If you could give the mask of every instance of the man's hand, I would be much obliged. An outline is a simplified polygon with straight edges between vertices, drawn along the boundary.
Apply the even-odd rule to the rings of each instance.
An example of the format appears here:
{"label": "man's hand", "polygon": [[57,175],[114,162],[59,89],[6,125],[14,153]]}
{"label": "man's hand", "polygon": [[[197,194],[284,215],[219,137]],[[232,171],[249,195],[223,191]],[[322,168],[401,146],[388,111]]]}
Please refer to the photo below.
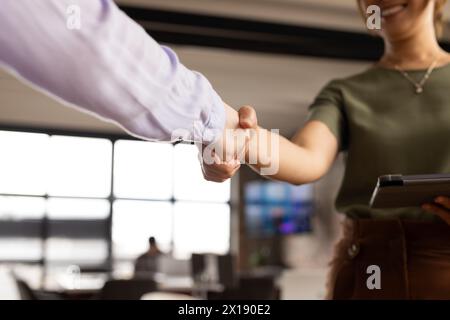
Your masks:
{"label": "man's hand", "polygon": [[[246,141],[244,146],[236,145],[233,144],[234,150],[227,150],[224,153],[232,154],[231,159],[227,160],[224,154],[220,156],[214,153],[212,154],[214,163],[210,164],[204,161],[203,157],[202,157],[205,146],[204,145],[199,156],[203,174],[206,180],[216,182],[223,182],[234,176],[241,166],[240,160],[246,152],[248,141]],[[238,128],[232,128],[235,129],[257,129],[257,119],[255,110],[249,106],[242,106],[238,112],[239,119],[238,122]],[[225,149],[228,146],[226,140],[224,144]],[[231,129],[230,127],[225,129]],[[220,159],[226,159],[223,161]]]}
{"label": "man's hand", "polygon": [[442,219],[448,224],[450,225],[450,198],[448,197],[440,196],[436,198],[434,203],[428,203],[423,205],[422,208],[425,210],[438,216]]}

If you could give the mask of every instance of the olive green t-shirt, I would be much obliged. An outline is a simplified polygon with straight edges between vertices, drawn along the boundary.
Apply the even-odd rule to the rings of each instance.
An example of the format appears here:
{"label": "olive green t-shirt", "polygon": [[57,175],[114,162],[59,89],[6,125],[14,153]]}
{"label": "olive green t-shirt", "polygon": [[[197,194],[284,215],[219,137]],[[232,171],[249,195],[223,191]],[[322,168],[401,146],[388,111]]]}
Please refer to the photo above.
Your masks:
{"label": "olive green t-shirt", "polygon": [[[344,213],[352,217],[391,218],[389,217],[428,220],[436,217],[418,207],[387,209],[372,209],[368,205],[378,177],[385,174],[417,174],[450,173],[450,64],[435,69],[426,83],[421,94],[417,94],[413,85],[397,70],[378,67],[373,67],[359,74],[343,79],[332,80],[322,90],[309,108],[307,121],[316,120],[323,122],[337,138],[339,145],[339,150],[344,152],[346,165],[344,177],[335,203],[337,211]],[[408,72],[418,83],[425,74],[426,70],[414,70]]]}

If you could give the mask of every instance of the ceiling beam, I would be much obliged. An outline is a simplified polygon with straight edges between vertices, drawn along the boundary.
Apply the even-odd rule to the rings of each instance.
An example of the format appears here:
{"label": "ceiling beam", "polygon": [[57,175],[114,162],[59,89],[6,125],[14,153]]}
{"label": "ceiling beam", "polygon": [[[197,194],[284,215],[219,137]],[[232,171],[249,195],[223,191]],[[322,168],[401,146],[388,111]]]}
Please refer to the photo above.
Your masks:
{"label": "ceiling beam", "polygon": [[[225,17],[129,6],[121,5],[121,9],[132,18],[143,26],[149,34],[159,42],[171,44],[218,48],[264,53],[280,54],[337,59],[367,61],[373,61],[379,58],[383,51],[383,44],[380,38],[363,33],[347,31],[341,31],[302,26]],[[441,44],[445,49],[450,50],[450,43],[446,42]]]}

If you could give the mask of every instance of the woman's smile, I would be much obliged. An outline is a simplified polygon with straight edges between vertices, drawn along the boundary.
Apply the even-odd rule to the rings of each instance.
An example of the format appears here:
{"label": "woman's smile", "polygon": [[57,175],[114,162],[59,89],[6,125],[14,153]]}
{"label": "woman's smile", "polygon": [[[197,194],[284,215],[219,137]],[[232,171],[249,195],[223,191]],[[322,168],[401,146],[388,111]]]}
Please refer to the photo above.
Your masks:
{"label": "woman's smile", "polygon": [[403,3],[405,4],[399,4],[391,5],[384,7],[381,8],[381,16],[384,18],[389,18],[395,16],[400,13],[404,11],[407,7],[408,6],[407,3]]}

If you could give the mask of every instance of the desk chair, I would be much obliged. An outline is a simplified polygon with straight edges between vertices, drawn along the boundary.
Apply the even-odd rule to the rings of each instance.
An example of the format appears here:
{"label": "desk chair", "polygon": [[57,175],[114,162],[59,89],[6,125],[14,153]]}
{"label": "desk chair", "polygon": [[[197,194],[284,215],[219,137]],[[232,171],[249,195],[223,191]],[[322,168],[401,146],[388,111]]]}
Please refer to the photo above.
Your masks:
{"label": "desk chair", "polygon": [[19,278],[15,277],[15,281],[18,289],[21,300],[39,300],[33,291],[26,282]]}
{"label": "desk chair", "polygon": [[138,279],[131,279],[129,280],[110,280],[106,282],[96,299],[107,300],[139,300],[145,294],[151,292],[156,291],[157,285],[154,281],[150,280]]}
{"label": "desk chair", "polygon": [[13,274],[21,300],[63,300],[62,296],[58,294],[41,290],[34,290],[23,280],[18,277],[14,274]]}

